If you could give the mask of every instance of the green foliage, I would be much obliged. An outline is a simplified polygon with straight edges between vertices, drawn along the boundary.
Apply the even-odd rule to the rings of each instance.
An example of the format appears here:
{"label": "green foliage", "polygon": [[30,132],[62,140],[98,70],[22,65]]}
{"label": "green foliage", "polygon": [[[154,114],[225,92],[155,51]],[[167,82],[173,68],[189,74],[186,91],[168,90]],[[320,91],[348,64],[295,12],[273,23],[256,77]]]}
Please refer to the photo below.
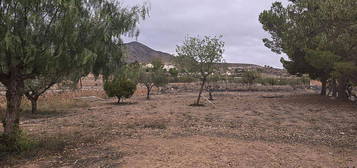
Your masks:
{"label": "green foliage", "polygon": [[256,81],[259,83],[263,85],[269,85],[273,86],[276,85],[280,85],[280,80],[277,78],[269,77],[267,78],[260,78]]}
{"label": "green foliage", "polygon": [[118,99],[118,104],[122,99],[126,98],[129,98],[135,93],[136,89],[136,83],[135,83],[128,79],[124,78],[114,78],[113,80],[109,80],[105,81],[104,85],[104,89],[108,97],[117,97]]}
{"label": "green foliage", "polygon": [[181,75],[176,78],[171,78],[169,81],[169,83],[190,83],[200,81],[196,78],[188,75]]}
{"label": "green foliage", "polygon": [[151,63],[153,67],[152,66],[152,71],[165,71],[164,66],[165,66],[163,62],[159,59],[154,59]]}
{"label": "green foliage", "polygon": [[354,64],[350,62],[338,62],[340,63],[336,63],[334,66],[335,71],[333,72],[332,76],[336,78],[346,78],[351,79],[356,85],[357,81],[357,75],[356,77],[357,71],[357,66]]}
{"label": "green foliage", "polygon": [[0,157],[2,157],[12,153],[18,154],[28,151],[32,149],[37,145],[35,141],[31,140],[27,135],[20,130],[17,131],[17,132],[9,136],[5,135],[0,135]]}
{"label": "green foliage", "polygon": [[166,85],[167,85],[169,80],[167,75],[165,69],[163,69],[164,65],[160,60],[154,60],[152,63],[153,67],[142,67],[139,71],[139,83],[142,83],[147,89],[147,99],[150,99],[150,95],[151,91],[154,86],[158,87],[162,87]]}
{"label": "green foliage", "polygon": [[164,66],[161,61],[157,60],[156,60],[152,62],[153,67],[151,68],[142,68],[142,69],[139,76],[139,81],[145,85],[150,85],[154,86],[159,87],[165,86],[168,82],[168,78],[166,73],[164,69],[163,68]]}
{"label": "green foliage", "polygon": [[118,71],[118,73],[111,78],[104,80],[104,89],[108,97],[117,97],[118,99],[118,103],[125,98],[130,98],[135,92],[137,87],[137,83],[139,79],[139,74],[140,64],[136,63],[130,63],[132,64],[127,64],[121,67]]}
{"label": "green foliage", "polygon": [[243,73],[242,78],[243,83],[250,85],[254,84],[257,80],[258,79],[260,78],[260,73],[259,73],[256,71],[247,71]]}
{"label": "green foliage", "polygon": [[70,0],[66,1],[45,0],[38,1],[2,1],[0,8],[0,15],[2,22],[0,22],[0,72],[5,74],[13,71],[12,66],[25,67],[17,70],[20,75],[26,75],[26,77],[31,78],[49,71],[54,72],[70,73],[81,68],[81,75],[91,71],[95,74],[101,74],[109,75],[113,68],[118,66],[121,60],[122,53],[121,40],[122,35],[130,32],[134,35],[136,30],[135,28],[140,17],[146,15],[146,8],[135,7],[131,9],[124,8],[118,3],[109,0],[99,1]]}
{"label": "green foliage", "polygon": [[194,73],[199,73],[200,77],[206,78],[214,72],[217,68],[217,63],[223,63],[223,57],[222,55],[224,51],[224,42],[220,38],[222,37],[215,37],[211,38],[211,37],[206,36],[202,39],[193,37],[187,37],[184,42],[182,46],[177,46],[176,52],[177,52],[176,62],[177,66],[187,72]]}
{"label": "green foliage", "polygon": [[171,68],[170,67],[169,72],[171,76],[171,77],[176,78],[178,77],[179,71],[175,68]]}
{"label": "green foliage", "polygon": [[12,97],[8,99],[8,106],[4,121],[4,130],[5,134],[10,134],[16,131],[18,125],[21,100],[22,96],[25,92],[25,81],[29,79],[35,79],[44,76],[48,73],[67,75],[71,76],[74,82],[91,72],[96,76],[101,74],[107,77],[117,70],[122,66],[123,47],[123,43],[121,39],[123,35],[134,36],[138,36],[138,31],[136,27],[140,19],[144,19],[147,14],[147,8],[136,6],[130,9],[122,6],[119,2],[108,0],[35,0],[21,0],[17,1],[0,1],[0,82],[5,85],[7,91]]}
{"label": "green foliage", "polygon": [[[329,79],[338,80],[339,85],[344,86],[348,81],[352,81],[356,82],[357,74],[351,75],[357,65],[357,46],[355,45],[357,42],[357,22],[356,18],[357,14],[357,8],[356,1],[352,0],[306,0],[292,1],[285,7],[279,2],[273,3],[271,9],[262,12],[259,19],[262,24],[264,29],[270,33],[271,39],[262,39],[266,46],[276,53],[287,53],[289,60],[282,59],[281,61],[289,73],[300,76],[304,74],[309,74],[312,79],[318,79],[325,83]],[[342,64],[348,63],[349,73],[339,73],[344,70],[344,66],[338,66]]]}
{"label": "green foliage", "polygon": [[304,76],[303,77],[297,78],[285,78],[267,77],[262,77],[257,79],[256,82],[257,83],[259,83],[263,85],[272,86],[281,86],[285,85],[298,86],[308,86],[310,83],[310,79],[308,77]]}
{"label": "green foliage", "polygon": [[200,100],[203,89],[208,78],[212,74],[219,69],[218,63],[223,63],[224,42],[221,40],[222,36],[218,37],[210,37],[206,36],[202,39],[194,37],[187,37],[181,46],[177,46],[176,51],[178,56],[175,58],[176,66],[180,69],[186,74],[195,77],[197,76],[202,82],[198,97],[195,105],[199,105]]}

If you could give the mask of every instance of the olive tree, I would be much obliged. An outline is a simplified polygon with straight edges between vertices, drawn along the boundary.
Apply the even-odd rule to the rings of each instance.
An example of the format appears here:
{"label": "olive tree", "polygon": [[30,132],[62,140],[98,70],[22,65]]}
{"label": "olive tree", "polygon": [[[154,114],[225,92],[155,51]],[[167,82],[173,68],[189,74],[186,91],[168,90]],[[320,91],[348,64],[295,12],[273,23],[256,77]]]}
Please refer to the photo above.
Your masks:
{"label": "olive tree", "polygon": [[140,7],[136,6],[130,9],[122,7],[119,2],[108,0],[68,0],[64,1],[52,0],[39,0],[35,1],[25,0],[18,0],[16,1],[0,1],[0,81],[7,89],[6,93],[7,107],[3,121],[4,135],[8,137],[15,134],[19,130],[20,106],[25,90],[25,81],[38,78],[49,72],[59,72],[67,74],[79,69],[84,74],[92,73],[97,76],[100,74],[107,76],[114,70],[121,65],[122,51],[123,47],[121,37],[125,34],[133,36],[138,32],[136,28],[138,21],[146,16],[147,10],[145,7]]}
{"label": "olive tree", "polygon": [[187,37],[181,46],[177,46],[176,52],[177,52],[176,62],[179,68],[180,68],[192,75],[197,77],[201,80],[201,84],[197,100],[193,105],[199,105],[202,92],[209,76],[217,69],[217,64],[223,62],[224,42],[221,40],[222,36],[218,37],[213,37],[205,36],[204,38],[194,37]]}

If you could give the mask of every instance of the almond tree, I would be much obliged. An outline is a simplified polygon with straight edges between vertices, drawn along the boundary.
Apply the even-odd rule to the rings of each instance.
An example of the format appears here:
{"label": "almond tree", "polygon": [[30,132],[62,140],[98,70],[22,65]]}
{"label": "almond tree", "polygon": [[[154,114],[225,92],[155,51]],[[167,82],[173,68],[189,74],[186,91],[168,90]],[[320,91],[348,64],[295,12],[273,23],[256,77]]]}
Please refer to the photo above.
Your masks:
{"label": "almond tree", "polygon": [[224,51],[224,43],[221,39],[221,37],[211,37],[205,36],[202,40],[198,37],[187,37],[181,46],[177,46],[176,52],[177,52],[176,62],[179,68],[180,68],[187,72],[193,76],[197,76],[201,80],[201,84],[197,100],[193,105],[200,105],[200,101],[203,90],[209,76],[213,74],[213,73],[217,68],[217,63],[223,63],[223,57],[222,55]]}
{"label": "almond tree", "polygon": [[166,72],[165,74],[164,65],[160,60],[153,60],[151,64],[152,64],[152,67],[144,67],[140,69],[139,78],[139,82],[143,84],[146,88],[147,89],[147,93],[146,97],[148,101],[150,99],[150,95],[153,87],[155,87],[159,88],[164,86],[167,85],[168,81],[168,78]]}

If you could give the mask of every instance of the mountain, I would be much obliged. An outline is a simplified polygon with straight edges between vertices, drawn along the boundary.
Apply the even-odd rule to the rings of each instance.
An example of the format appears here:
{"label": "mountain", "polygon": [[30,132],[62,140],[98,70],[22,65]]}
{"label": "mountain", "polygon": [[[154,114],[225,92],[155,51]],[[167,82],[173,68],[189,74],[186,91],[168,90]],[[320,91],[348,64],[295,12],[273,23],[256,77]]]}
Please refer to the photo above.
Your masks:
{"label": "mountain", "polygon": [[149,63],[153,60],[155,59],[159,59],[165,63],[169,63],[173,60],[173,56],[167,53],[159,51],[154,50],[143,44],[138,42],[129,42],[131,43],[126,43],[125,45],[127,49],[127,57],[126,61],[129,62],[133,62],[137,61],[141,63]]}
{"label": "mountain", "polygon": [[[174,57],[174,56],[164,52],[154,50],[147,46],[141,43],[137,42],[129,42],[131,43],[126,43],[125,45],[127,49],[127,57],[126,62],[130,63],[133,62],[137,61],[140,63],[150,63],[153,59],[158,59],[162,60],[165,64],[171,64]],[[240,69],[241,70],[255,70],[260,72],[278,76],[284,76],[288,75],[286,71],[287,70],[278,69],[267,66],[261,66],[252,64],[236,63],[222,63],[224,64],[219,64],[232,70]]]}

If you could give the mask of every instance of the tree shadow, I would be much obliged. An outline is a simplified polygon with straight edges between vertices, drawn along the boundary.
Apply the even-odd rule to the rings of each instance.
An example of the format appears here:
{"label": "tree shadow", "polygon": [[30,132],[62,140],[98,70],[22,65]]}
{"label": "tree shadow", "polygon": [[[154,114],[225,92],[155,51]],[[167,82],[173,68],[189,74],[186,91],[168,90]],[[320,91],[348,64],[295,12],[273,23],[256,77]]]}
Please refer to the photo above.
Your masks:
{"label": "tree shadow", "polygon": [[21,120],[39,119],[46,118],[53,118],[63,116],[69,113],[69,112],[61,110],[54,109],[52,110],[39,110],[35,113],[32,113],[31,110],[23,110],[21,113]]}
{"label": "tree shadow", "polygon": [[195,107],[203,107],[207,106],[203,104],[199,104],[193,103],[195,104],[191,104],[188,106]]}
{"label": "tree shadow", "polygon": [[107,104],[118,106],[125,106],[138,104],[138,102],[119,102],[121,103],[115,102],[111,102]]}

